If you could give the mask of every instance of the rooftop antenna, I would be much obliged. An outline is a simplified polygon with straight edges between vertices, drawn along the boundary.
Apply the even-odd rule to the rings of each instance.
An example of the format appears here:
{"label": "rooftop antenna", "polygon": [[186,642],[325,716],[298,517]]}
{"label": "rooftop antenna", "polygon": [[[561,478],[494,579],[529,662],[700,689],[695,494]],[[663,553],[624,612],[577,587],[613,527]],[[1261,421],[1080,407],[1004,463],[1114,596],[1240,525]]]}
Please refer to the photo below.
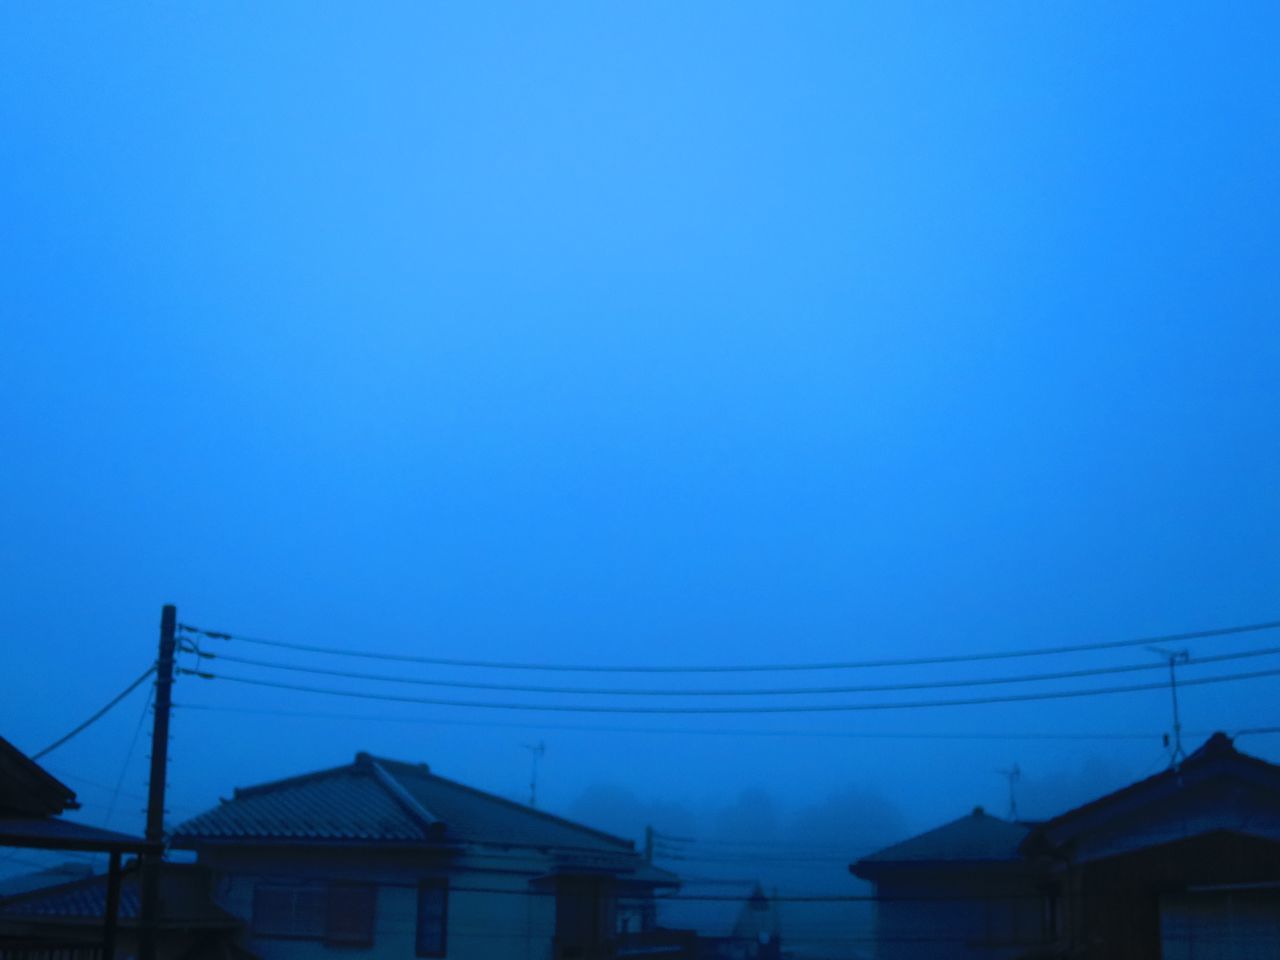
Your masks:
{"label": "rooftop antenna", "polygon": [[1019,766],[1016,762],[1009,768],[996,771],[1004,776],[1008,779],[1009,789],[1009,820],[1016,821],[1018,817],[1017,809],[1016,788],[1016,784],[1021,778],[1021,771]]}
{"label": "rooftop antenna", "polygon": [[540,760],[547,750],[544,740],[534,744],[523,744],[524,748],[530,751],[532,755],[532,768],[531,773],[529,806],[536,808],[537,802],[537,783]]}
{"label": "rooftop antenna", "polygon": [[[1173,740],[1170,767],[1176,769],[1186,757],[1181,740],[1181,729],[1176,680],[1176,664],[1189,662],[1189,654],[1187,650],[1172,650],[1156,647],[1147,647],[1149,651],[1156,653],[1167,661],[1169,666],[1170,687],[1172,706],[1172,724]],[[1169,735],[1165,734],[1165,745],[1169,747]]]}

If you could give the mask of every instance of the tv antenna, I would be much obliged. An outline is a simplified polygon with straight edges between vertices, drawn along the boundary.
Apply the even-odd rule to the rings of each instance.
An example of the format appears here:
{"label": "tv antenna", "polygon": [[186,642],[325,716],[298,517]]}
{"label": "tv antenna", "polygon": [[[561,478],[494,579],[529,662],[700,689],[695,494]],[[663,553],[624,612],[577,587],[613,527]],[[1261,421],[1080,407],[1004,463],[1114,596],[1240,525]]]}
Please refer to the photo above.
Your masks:
{"label": "tv antenna", "polygon": [[529,806],[536,808],[537,802],[537,785],[539,764],[546,751],[546,746],[544,740],[534,744],[523,744],[524,748],[530,751],[532,755],[532,767],[531,772]]}
{"label": "tv antenna", "polygon": [[1017,820],[1017,809],[1016,786],[1022,774],[1019,766],[1016,762],[1009,768],[996,771],[1008,779],[1009,797],[1009,818],[1012,822]]}
{"label": "tv antenna", "polygon": [[[1148,650],[1159,655],[1167,661],[1169,666],[1170,687],[1172,706],[1172,734],[1171,767],[1176,768],[1186,758],[1181,739],[1181,729],[1176,680],[1176,666],[1180,663],[1184,664],[1190,661],[1188,650],[1172,650],[1156,647],[1147,647]],[[1166,733],[1164,739],[1166,748],[1170,746],[1170,735]]]}

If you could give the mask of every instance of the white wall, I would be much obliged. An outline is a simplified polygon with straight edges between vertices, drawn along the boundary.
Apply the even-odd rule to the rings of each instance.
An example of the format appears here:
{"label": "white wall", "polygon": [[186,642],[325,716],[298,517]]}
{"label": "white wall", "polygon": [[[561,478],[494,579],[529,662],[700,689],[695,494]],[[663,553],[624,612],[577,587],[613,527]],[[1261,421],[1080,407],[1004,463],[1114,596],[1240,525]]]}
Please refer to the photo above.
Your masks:
{"label": "white wall", "polygon": [[[287,849],[269,857],[250,851],[208,851],[200,858],[218,873],[214,894],[222,907],[245,921],[248,933],[245,946],[265,960],[413,960],[415,954],[418,882],[423,879],[447,876],[449,881],[447,960],[551,960],[555,921],[555,902],[549,891],[532,887],[530,880],[547,872],[551,865],[546,856],[500,851],[458,857],[446,865],[438,855],[344,851],[322,856],[305,850]],[[254,889],[259,882],[305,881],[311,879],[372,883],[377,887],[373,944],[369,947],[331,946],[319,941],[253,937],[252,924]]]}

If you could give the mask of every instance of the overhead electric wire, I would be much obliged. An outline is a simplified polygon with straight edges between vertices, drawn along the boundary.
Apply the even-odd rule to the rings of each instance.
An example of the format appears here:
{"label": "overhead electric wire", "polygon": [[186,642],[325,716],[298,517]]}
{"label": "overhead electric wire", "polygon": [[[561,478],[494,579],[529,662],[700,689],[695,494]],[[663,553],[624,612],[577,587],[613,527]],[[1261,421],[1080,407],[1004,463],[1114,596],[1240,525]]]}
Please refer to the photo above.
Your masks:
{"label": "overhead electric wire", "polygon": [[[1160,740],[1160,732],[1142,733],[1107,731],[1091,733],[1080,731],[1050,732],[966,732],[854,731],[746,728],[742,729],[722,729],[591,725],[523,721],[467,720],[450,717],[435,717],[376,715],[319,711],[301,711],[185,702],[174,707],[186,710],[249,714],[267,716],[380,723],[388,722],[493,728],[553,730],[576,732],[663,735],[684,737],[688,735],[782,737],[790,738],[955,741],[1137,741]],[[1207,736],[1208,732],[1188,731],[1185,736]]]}
{"label": "overhead electric wire", "polygon": [[[941,894],[850,893],[786,893],[768,894],[767,899],[775,903],[855,903],[897,902],[952,903],[992,900],[990,892],[976,891]],[[486,885],[478,880],[471,883],[449,884],[450,893],[479,893],[534,898],[554,898],[562,895],[552,885],[545,888]],[[655,893],[652,900],[659,904],[666,902],[739,902],[749,899],[741,893],[687,893],[682,890],[676,893]],[[1043,892],[1033,891],[1010,893],[995,898],[1005,902],[1025,901],[1043,903]],[[352,876],[322,872],[308,872],[307,879],[313,882],[350,883]],[[297,875],[257,872],[242,876],[259,882],[294,881]],[[419,880],[378,879],[377,887],[416,890],[419,886]],[[1104,894],[1085,894],[1086,898],[1117,900],[1116,894],[1109,892]],[[705,878],[702,883],[740,883],[744,881],[728,881]],[[677,886],[658,884],[658,888]],[[632,900],[636,897],[621,897]]]}
{"label": "overhead electric wire", "polygon": [[154,686],[149,692],[121,767],[104,822],[103,827],[109,829],[136,747],[154,698]]}
{"label": "overhead electric wire", "polygon": [[62,737],[43,749],[31,755],[31,759],[37,760],[64,744],[98,720],[124,699],[150,676],[155,672],[156,668],[153,663],[147,670],[104,706],[83,722]]}
{"label": "overhead electric wire", "polygon": [[[562,695],[673,697],[721,697],[818,695],[891,692],[1029,683],[1126,673],[1167,670],[1167,662],[1153,660],[1148,662],[1105,667],[1084,668],[1046,673],[972,679],[954,679],[884,684],[779,688],[775,687],[736,689],[620,688],[530,685],[415,677],[387,674],[368,673],[259,660],[197,650],[191,650],[200,658],[283,671],[370,681],[437,687]],[[1185,666],[1223,662],[1280,654],[1280,646],[1193,658],[1180,665]]]}
{"label": "overhead electric wire", "polygon": [[[181,673],[261,687],[359,699],[493,710],[570,713],[698,715],[810,713],[832,713],[979,705],[1079,698],[1168,689],[1168,683],[1159,682],[1108,687],[939,700],[775,706],[771,705],[658,707],[576,704],[545,704],[490,702],[414,697],[383,693],[318,687],[182,669]],[[1180,688],[1280,676],[1280,668],[1181,680]]]}
{"label": "overhead electric wire", "polygon": [[796,841],[736,840],[710,837],[706,838],[693,838],[673,835],[654,829],[653,836],[657,843],[666,843],[679,851],[708,847],[727,847],[735,849],[743,848],[793,852],[830,852],[833,843]]}
{"label": "overhead electric wire", "polygon": [[599,673],[729,673],[838,670],[886,667],[931,665],[1052,655],[1181,642],[1280,629],[1280,619],[1256,623],[1111,641],[1093,642],[1011,650],[915,657],[822,662],[723,665],[601,665],[508,661],[422,656],[276,640],[207,629],[187,624],[178,625],[183,632],[225,641],[235,641],[314,653],[379,660],[489,669]]}

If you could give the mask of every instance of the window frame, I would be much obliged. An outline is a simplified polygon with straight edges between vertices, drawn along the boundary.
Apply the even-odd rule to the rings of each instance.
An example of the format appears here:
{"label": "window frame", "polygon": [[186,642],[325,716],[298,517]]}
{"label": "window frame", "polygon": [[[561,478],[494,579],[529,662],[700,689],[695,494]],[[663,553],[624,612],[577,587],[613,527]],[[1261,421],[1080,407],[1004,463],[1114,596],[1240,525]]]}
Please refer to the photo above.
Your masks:
{"label": "window frame", "polygon": [[[448,952],[449,884],[448,878],[438,877],[421,879],[417,887],[416,904],[415,941],[414,946],[415,956],[425,958],[445,958]],[[424,948],[424,924],[426,920],[426,912],[424,906],[428,893],[438,893],[440,900],[438,913],[439,921],[438,945]]]}
{"label": "window frame", "polygon": [[[254,884],[250,931],[253,937],[263,939],[323,942],[327,932],[324,912],[319,913],[320,921],[314,931],[298,929],[296,922],[298,899],[302,895],[319,896],[327,906],[328,885],[318,882],[299,881],[293,882],[265,881]],[[287,893],[290,897],[291,917],[292,924],[288,930],[278,925],[274,928],[264,922],[263,912],[260,907],[262,897],[266,895]]]}
{"label": "window frame", "polygon": [[[323,941],[328,946],[339,948],[359,948],[370,947],[374,944],[377,906],[377,887],[373,883],[345,882],[329,882],[326,893],[326,910]],[[336,912],[334,908],[335,902],[341,902],[353,896],[367,898],[367,909],[364,915],[357,918],[364,923],[364,928],[352,934],[337,935],[333,922]]]}

